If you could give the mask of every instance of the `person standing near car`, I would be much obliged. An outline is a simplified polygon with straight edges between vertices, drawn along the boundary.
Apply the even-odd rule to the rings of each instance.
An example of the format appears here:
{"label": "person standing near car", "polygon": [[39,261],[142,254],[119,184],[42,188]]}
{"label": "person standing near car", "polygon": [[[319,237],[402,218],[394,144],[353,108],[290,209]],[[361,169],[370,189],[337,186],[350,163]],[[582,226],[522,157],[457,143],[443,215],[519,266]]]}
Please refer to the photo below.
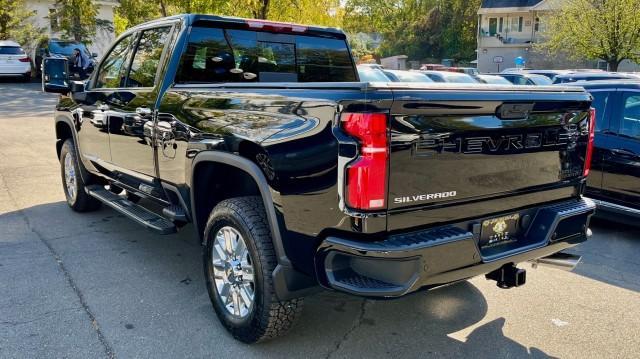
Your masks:
{"label": "person standing near car", "polygon": [[87,70],[90,64],[89,57],[88,59],[87,55],[78,48],[74,48],[73,67],[73,72],[77,73],[81,80],[87,79]]}

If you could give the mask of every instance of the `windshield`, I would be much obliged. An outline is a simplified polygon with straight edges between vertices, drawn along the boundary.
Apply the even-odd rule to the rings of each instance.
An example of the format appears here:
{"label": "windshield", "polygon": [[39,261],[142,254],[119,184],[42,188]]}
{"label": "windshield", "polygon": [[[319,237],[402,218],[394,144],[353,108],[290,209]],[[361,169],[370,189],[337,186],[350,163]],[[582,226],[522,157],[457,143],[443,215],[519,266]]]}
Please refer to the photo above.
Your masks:
{"label": "windshield", "polygon": [[66,56],[70,56],[73,54],[73,50],[77,48],[84,52],[88,55],[90,55],[89,51],[84,44],[78,42],[72,41],[52,41],[49,45],[49,51],[54,54],[58,54]]}
{"label": "windshield", "polygon": [[430,78],[423,74],[419,73],[404,71],[387,71],[390,73],[396,76],[397,77],[399,82],[434,82]]}
{"label": "windshield", "polygon": [[541,75],[529,75],[530,79],[537,85],[550,85],[553,83],[552,80],[545,76]]}
{"label": "windshield", "polygon": [[361,82],[389,82],[389,80],[382,71],[377,69],[371,68],[366,68],[358,67],[358,72]]}
{"label": "windshield", "polygon": [[512,85],[512,83],[506,79],[502,77],[498,76],[484,75],[480,75],[478,76],[484,83],[491,84],[499,84]]}
{"label": "windshield", "polygon": [[14,46],[0,46],[0,54],[5,55],[20,55],[25,53],[20,47]]}
{"label": "windshield", "polygon": [[446,82],[455,83],[479,83],[471,77],[467,75],[463,74],[456,74],[452,73],[450,74],[442,74],[442,75]]}

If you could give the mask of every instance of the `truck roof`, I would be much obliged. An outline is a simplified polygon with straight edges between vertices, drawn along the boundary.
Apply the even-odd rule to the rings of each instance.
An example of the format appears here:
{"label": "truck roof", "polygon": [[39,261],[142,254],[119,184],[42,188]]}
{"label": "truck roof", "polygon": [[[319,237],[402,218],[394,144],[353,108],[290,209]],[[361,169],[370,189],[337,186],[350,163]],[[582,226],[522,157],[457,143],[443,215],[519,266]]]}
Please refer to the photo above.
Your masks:
{"label": "truck roof", "polygon": [[218,23],[223,26],[245,26],[257,30],[263,29],[267,31],[284,31],[303,34],[308,33],[315,35],[324,34],[334,37],[347,38],[341,29],[314,25],[310,25],[255,19],[203,14],[180,14],[167,17],[155,19],[138,25],[130,29],[131,30],[155,24],[178,19],[183,20],[188,26],[193,25],[199,22],[207,22]]}

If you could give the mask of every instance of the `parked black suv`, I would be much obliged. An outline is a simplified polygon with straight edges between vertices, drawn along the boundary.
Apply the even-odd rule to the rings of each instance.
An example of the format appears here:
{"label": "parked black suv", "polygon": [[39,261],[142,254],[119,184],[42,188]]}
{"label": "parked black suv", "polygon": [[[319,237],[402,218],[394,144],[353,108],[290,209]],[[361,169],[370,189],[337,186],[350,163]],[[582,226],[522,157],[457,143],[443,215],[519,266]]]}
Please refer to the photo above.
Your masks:
{"label": "parked black suv", "polygon": [[73,50],[77,48],[81,51],[85,53],[90,62],[87,73],[93,72],[96,64],[95,58],[97,57],[97,53],[91,53],[84,43],[71,40],[47,39],[39,43],[35,51],[35,66],[38,76],[40,76],[42,59],[47,57],[60,56],[67,58],[71,63],[73,60]]}
{"label": "parked black suv", "polygon": [[583,87],[593,96],[594,100],[592,105],[596,111],[595,142],[591,170],[587,183],[587,194],[595,200],[599,208],[598,214],[611,219],[635,223],[640,216],[640,80],[608,80],[606,81],[576,82],[571,85]]}
{"label": "parked black suv", "polygon": [[536,87],[441,83],[361,83],[344,33],[337,29],[204,15],[180,15],[139,25],[120,35],[88,82],[45,82],[44,90],[62,92],[54,115],[63,187],[69,207],[83,213],[104,204],[162,235],[192,223],[203,247],[204,276],[212,303],[223,325],[238,339],[248,343],[275,337],[286,331],[300,311],[304,296],[319,286],[360,296],[391,298],[484,274],[503,289],[524,285],[526,272],[515,265],[524,262],[575,264],[576,258],[558,253],[589,238],[588,222],[596,206],[581,195],[588,170],[594,118],[590,110],[591,96],[577,87]]}

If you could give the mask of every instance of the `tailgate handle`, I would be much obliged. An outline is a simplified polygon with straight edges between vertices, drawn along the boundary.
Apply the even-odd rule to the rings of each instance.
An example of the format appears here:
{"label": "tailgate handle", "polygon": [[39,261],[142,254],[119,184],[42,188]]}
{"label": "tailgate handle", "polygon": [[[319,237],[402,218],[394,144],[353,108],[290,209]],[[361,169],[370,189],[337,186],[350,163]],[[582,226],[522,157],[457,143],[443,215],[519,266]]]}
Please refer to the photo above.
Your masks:
{"label": "tailgate handle", "polygon": [[501,105],[498,109],[497,116],[502,119],[520,119],[527,118],[533,109],[534,105],[533,103],[506,103]]}

